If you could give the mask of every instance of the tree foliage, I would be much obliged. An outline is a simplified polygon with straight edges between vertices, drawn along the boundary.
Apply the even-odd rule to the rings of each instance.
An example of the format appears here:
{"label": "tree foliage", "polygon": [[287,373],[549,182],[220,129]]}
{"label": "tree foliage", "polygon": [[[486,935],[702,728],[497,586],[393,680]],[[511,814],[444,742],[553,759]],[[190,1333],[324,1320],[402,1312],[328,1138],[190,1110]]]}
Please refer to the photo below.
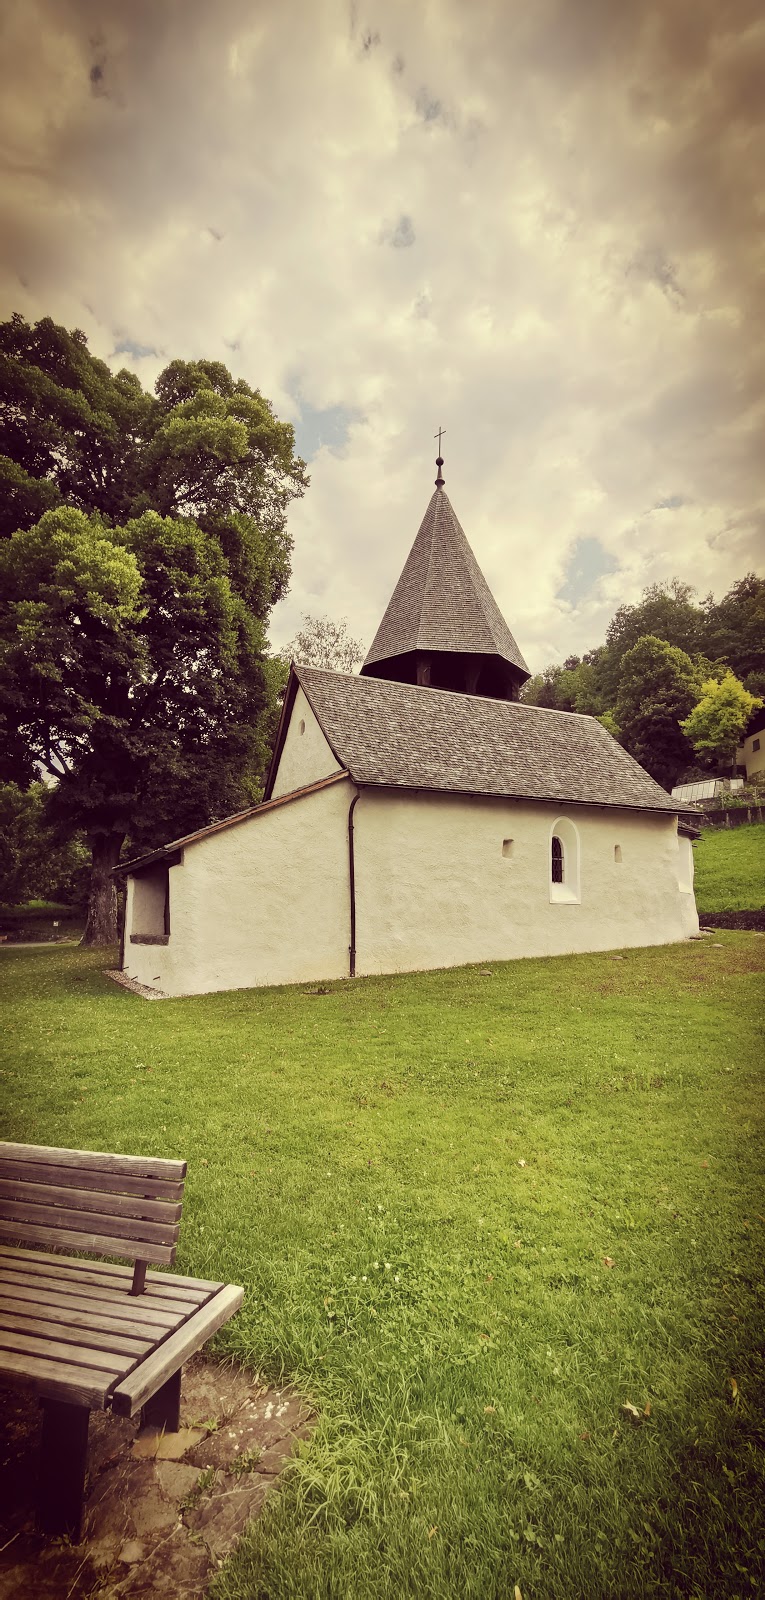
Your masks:
{"label": "tree foliage", "polygon": [[667,585],[655,584],[644,589],[640,604],[619,606],[607,629],[605,645],[598,657],[596,672],[597,688],[605,706],[615,706],[619,690],[623,658],[645,636],[658,638],[691,656],[704,649],[704,612],[693,603],[694,588],[674,577]]}
{"label": "tree foliage", "polygon": [[110,871],[127,836],[139,848],[182,833],[257,799],[275,713],[278,675],[267,658],[265,625],[271,606],[284,594],[290,573],[289,502],[306,487],[304,463],[294,456],[293,430],[276,419],[267,400],[219,363],[173,361],[161,375],[151,397],[127,371],[115,375],[89,353],[85,340],[45,320],[32,328],[17,316],[0,328],[0,473],[7,490],[0,548],[0,705],[5,726],[18,744],[18,757],[37,762],[58,780],[50,807],[61,828],[84,828],[93,852],[94,882],[86,939],[113,938],[115,903]]}
{"label": "tree foliage", "polygon": [[0,784],[0,901],[7,904],[20,903],[32,898],[79,903],[87,888],[89,856],[84,842],[77,836],[61,841],[51,824],[48,809],[50,794],[40,782],[23,788],[13,783]]}
{"label": "tree foliage", "polygon": [[697,669],[687,652],[668,644],[660,638],[648,635],[638,640],[623,658],[615,716],[622,742],[629,752],[658,782],[670,789],[691,757],[691,746],[680,725],[698,698],[700,681]]}
{"label": "tree foliage", "polygon": [[[528,703],[597,716],[612,731],[621,726],[619,699],[631,696],[629,682],[622,693],[622,682],[632,650],[647,636],[680,650],[691,660],[701,693],[701,680],[722,680],[728,669],[739,676],[745,689],[755,696],[765,697],[765,580],[750,573],[734,584],[718,603],[710,595],[697,603],[693,588],[677,579],[647,588],[638,604],[619,606],[610,624],[604,644],[586,653],[549,666],[526,682],[521,698]],[[624,733],[623,741],[634,755],[638,745],[648,750],[647,722],[639,740]],[[690,747],[679,730],[675,748],[692,759]],[[712,761],[711,754],[697,750],[700,760]],[[661,743],[666,743],[666,730],[658,735]]]}
{"label": "tree foliage", "polygon": [[303,664],[347,673],[353,673],[364,659],[365,648],[362,642],[350,635],[346,619],[336,622],[326,615],[303,614],[301,629],[280,653],[283,659],[296,661]]}
{"label": "tree foliage", "polygon": [[698,756],[714,759],[718,764],[730,764],[734,761],[736,749],[743,739],[747,724],[754,711],[761,708],[763,700],[748,692],[729,669],[720,679],[710,678],[702,684],[701,697],[680,727]]}
{"label": "tree foliage", "polygon": [[533,677],[525,684],[521,698],[529,704],[590,715],[599,715],[603,709],[602,697],[598,689],[597,664],[598,652],[591,652],[585,657],[571,656],[561,665],[552,664]]}

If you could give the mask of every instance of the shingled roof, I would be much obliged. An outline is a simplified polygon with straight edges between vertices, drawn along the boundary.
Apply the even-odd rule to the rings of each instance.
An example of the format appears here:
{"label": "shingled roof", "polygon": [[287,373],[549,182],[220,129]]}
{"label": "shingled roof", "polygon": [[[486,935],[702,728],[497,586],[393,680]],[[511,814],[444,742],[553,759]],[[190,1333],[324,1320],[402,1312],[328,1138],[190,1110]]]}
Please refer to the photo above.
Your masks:
{"label": "shingled roof", "polygon": [[594,718],[521,704],[295,665],[292,695],[300,683],[339,764],[358,784],[612,806],[672,813],[689,810],[670,797],[627,753]]}
{"label": "shingled roof", "polygon": [[529,675],[528,667],[495,601],[444,489],[437,487],[432,496],[409,555],[362,668],[362,673],[373,673],[375,665],[415,651],[453,652],[497,656],[517,669],[521,680]]}

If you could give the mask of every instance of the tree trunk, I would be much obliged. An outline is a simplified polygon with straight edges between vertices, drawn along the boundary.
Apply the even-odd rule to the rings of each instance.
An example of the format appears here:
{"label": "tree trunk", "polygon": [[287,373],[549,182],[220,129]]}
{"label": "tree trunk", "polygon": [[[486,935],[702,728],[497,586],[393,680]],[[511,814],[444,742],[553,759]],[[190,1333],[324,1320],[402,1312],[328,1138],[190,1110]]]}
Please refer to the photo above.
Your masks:
{"label": "tree trunk", "polygon": [[106,835],[98,835],[91,841],[92,863],[87,919],[81,945],[101,947],[115,945],[118,941],[118,903],[117,886],[110,870],[118,863],[124,835],[114,833]]}

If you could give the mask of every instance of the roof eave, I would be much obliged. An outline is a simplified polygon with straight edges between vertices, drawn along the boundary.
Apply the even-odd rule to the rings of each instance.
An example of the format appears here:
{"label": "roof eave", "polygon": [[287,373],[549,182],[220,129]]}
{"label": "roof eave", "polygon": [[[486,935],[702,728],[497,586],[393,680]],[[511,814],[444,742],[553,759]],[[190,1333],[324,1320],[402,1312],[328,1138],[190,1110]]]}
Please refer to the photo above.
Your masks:
{"label": "roof eave", "polygon": [[290,803],[309,796],[339,782],[350,778],[351,774],[345,767],[299,789],[291,791],[274,799],[264,800],[254,806],[222,819],[144,855],[119,864],[110,871],[113,876],[131,875],[141,869],[176,856],[180,861],[183,850],[192,845],[225,830]]}
{"label": "roof eave", "polygon": [[389,779],[378,780],[358,777],[349,766],[347,774],[359,789],[385,789],[396,792],[437,794],[465,798],[482,798],[561,806],[565,805],[614,810],[628,810],[640,814],[647,813],[669,817],[684,814],[695,815],[692,809],[682,805],[662,806],[641,805],[623,800],[610,801],[601,799],[579,799],[557,796],[544,796],[515,792],[500,792],[492,790],[451,788],[407,783],[398,783]]}
{"label": "roof eave", "polygon": [[285,689],[284,698],[273,750],[264,788],[264,802],[270,799],[281,755],[295,697],[298,682],[294,664],[291,660],[287,685]]}

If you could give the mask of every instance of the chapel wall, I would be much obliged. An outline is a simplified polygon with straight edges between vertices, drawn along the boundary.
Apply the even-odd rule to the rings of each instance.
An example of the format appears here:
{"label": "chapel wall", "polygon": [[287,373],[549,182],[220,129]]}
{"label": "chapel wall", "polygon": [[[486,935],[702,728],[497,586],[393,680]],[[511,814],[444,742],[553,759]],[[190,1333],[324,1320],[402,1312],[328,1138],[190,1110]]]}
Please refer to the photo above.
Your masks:
{"label": "chapel wall", "polygon": [[352,789],[344,781],[252,817],[185,848],[183,864],[170,869],[170,936],[166,946],[125,944],[125,973],[172,996],[256,986],[324,980],[347,975],[349,934],[347,815]]}
{"label": "chapel wall", "polygon": [[298,686],[270,797],[277,798],[313,783],[339,770],[339,764],[321,729],[302,687]]}
{"label": "chapel wall", "polygon": [[[355,813],[357,905],[357,972],[377,973],[445,967],[478,962],[678,942],[698,930],[689,840],[678,838],[675,816],[488,799],[364,790]],[[579,899],[568,901],[552,898],[550,878],[551,830],[559,817],[574,827],[579,846]]]}

